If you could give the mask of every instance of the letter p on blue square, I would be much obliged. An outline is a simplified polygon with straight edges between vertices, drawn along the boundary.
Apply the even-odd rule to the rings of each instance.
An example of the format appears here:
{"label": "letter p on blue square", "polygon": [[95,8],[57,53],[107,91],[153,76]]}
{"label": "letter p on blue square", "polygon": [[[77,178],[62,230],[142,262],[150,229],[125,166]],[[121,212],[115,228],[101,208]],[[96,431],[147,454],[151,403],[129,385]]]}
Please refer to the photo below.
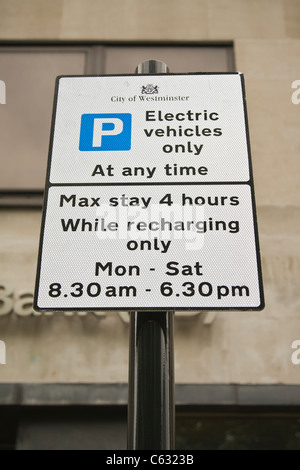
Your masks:
{"label": "letter p on blue square", "polygon": [[131,144],[132,114],[127,113],[117,114],[83,114],[81,118],[81,122],[79,146],[79,151],[114,151],[131,150]]}

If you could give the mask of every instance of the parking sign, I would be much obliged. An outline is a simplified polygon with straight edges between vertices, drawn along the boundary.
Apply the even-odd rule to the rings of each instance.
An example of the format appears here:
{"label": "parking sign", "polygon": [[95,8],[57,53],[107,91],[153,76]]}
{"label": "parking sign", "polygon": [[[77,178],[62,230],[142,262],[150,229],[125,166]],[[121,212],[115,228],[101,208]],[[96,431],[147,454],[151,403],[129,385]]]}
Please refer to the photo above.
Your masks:
{"label": "parking sign", "polygon": [[243,77],[240,73],[224,74],[148,75],[77,77],[59,77],[57,84],[40,247],[35,299],[35,308],[46,310],[137,310],[236,309],[241,310],[262,309],[264,304],[254,194]]}
{"label": "parking sign", "polygon": [[131,146],[131,114],[125,113],[121,114],[83,114],[81,118],[79,151],[107,151],[130,150]]}

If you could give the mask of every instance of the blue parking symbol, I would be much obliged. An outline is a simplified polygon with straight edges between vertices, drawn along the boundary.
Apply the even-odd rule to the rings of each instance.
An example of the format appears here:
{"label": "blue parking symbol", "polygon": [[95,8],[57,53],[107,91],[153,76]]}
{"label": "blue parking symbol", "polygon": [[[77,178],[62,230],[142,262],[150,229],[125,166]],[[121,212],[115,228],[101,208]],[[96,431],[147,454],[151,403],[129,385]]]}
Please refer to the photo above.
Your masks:
{"label": "blue parking symbol", "polygon": [[79,151],[110,151],[131,150],[131,139],[132,115],[128,113],[120,113],[118,114],[83,114],[81,118],[81,122],[79,146]]}

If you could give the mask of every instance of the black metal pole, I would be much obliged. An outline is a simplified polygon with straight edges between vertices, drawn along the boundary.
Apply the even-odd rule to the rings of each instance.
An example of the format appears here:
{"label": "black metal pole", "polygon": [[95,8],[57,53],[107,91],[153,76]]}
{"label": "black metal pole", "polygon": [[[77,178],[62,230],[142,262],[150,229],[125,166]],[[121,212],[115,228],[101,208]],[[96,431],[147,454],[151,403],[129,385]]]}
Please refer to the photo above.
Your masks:
{"label": "black metal pole", "polygon": [[[174,448],[174,422],[175,416],[174,393],[174,361],[173,328],[174,312],[160,311],[142,311],[130,313],[129,371],[128,404],[128,450],[170,450]],[[155,60],[151,60],[141,63],[135,72],[148,74],[167,73],[168,69],[165,63]]]}
{"label": "black metal pole", "polygon": [[169,450],[174,448],[174,371],[173,322],[174,312],[144,311],[146,312],[132,312],[130,320],[129,390],[128,409],[128,449],[139,450],[145,449],[154,450]]}

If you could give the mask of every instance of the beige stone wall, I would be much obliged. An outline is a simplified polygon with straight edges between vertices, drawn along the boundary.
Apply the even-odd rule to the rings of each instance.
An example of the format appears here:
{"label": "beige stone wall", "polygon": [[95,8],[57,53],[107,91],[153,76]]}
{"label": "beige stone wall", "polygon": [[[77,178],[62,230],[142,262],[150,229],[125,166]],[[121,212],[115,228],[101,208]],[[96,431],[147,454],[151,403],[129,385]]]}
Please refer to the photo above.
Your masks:
{"label": "beige stone wall", "polygon": [[[212,323],[206,324],[207,314],[201,313],[189,318],[176,318],[175,331],[176,383],[277,383],[300,384],[300,367],[291,363],[292,341],[300,338],[300,300],[299,296],[300,262],[300,131],[300,106],[292,103],[292,82],[300,78],[300,0],[151,0],[51,0],[0,0],[0,40],[85,40],[90,39],[102,41],[199,41],[234,40],[236,68],[245,74],[253,164],[254,172],[266,302],[266,308],[261,312],[219,312]],[[58,315],[51,317],[22,317],[13,313],[0,318],[0,339],[5,341],[7,349],[7,365],[0,365],[0,382],[126,382],[128,363],[128,325],[117,312],[99,318],[90,314],[86,317]],[[13,286],[14,296],[21,288],[33,292],[41,214],[39,210],[19,210],[0,211],[0,278]]]}
{"label": "beige stone wall", "polygon": [[116,40],[120,41],[127,40],[139,41],[144,40],[156,41],[171,40],[189,41],[210,40],[242,40],[247,39],[272,40],[299,39],[299,0],[151,0],[111,0],[109,3],[103,0],[29,0],[0,0],[0,23],[1,39],[77,39]]}

